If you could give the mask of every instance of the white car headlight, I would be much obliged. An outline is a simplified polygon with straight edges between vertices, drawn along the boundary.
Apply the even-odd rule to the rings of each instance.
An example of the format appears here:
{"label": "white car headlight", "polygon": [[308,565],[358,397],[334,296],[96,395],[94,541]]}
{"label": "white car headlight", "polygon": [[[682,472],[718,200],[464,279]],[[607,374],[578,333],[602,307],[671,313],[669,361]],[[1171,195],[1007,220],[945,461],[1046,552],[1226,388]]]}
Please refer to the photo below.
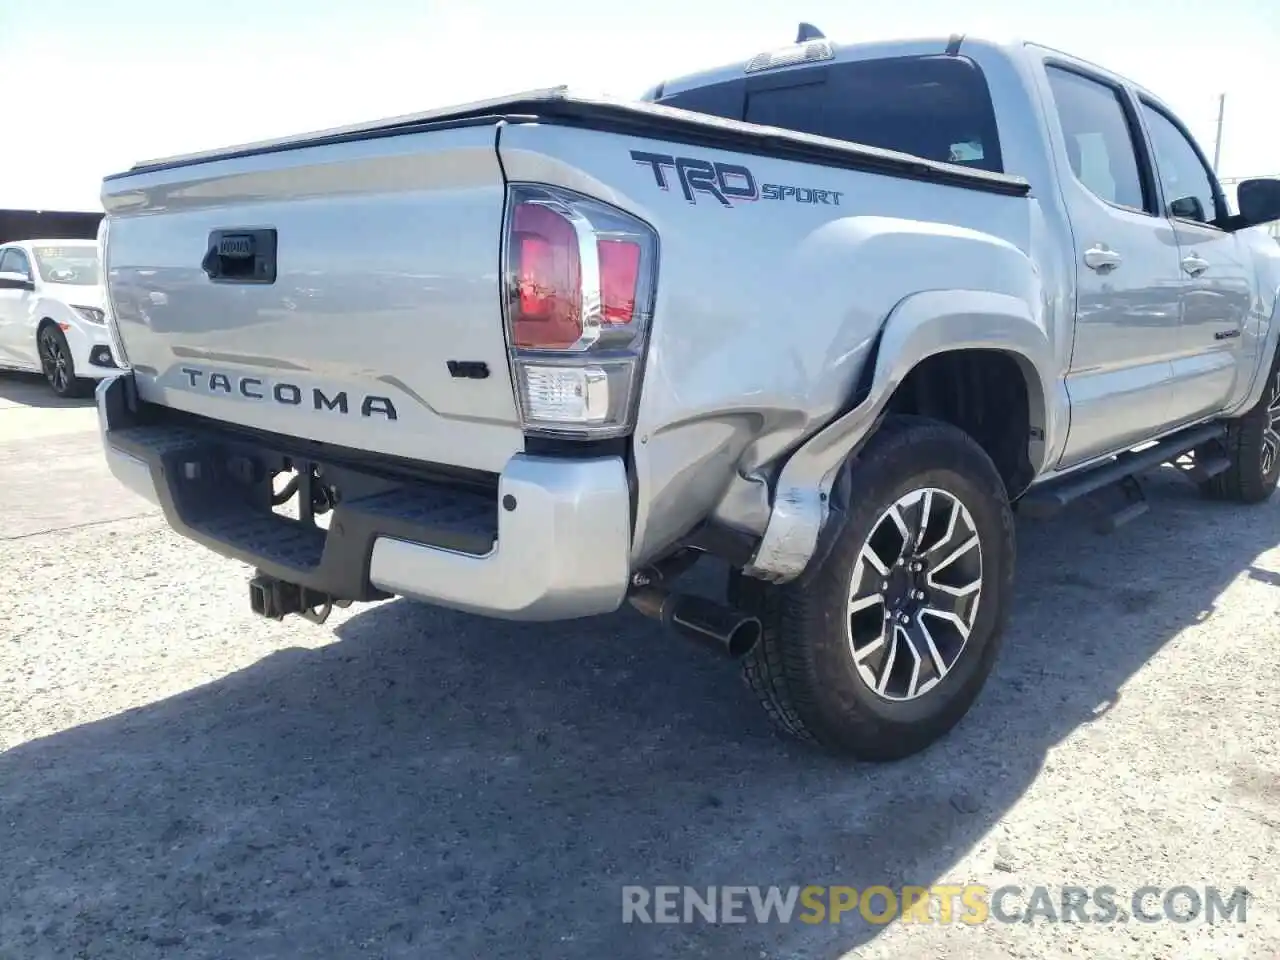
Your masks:
{"label": "white car headlight", "polygon": [[105,312],[101,309],[93,307],[73,305],[72,309],[76,311],[81,317],[91,323],[98,324],[103,324],[105,321]]}

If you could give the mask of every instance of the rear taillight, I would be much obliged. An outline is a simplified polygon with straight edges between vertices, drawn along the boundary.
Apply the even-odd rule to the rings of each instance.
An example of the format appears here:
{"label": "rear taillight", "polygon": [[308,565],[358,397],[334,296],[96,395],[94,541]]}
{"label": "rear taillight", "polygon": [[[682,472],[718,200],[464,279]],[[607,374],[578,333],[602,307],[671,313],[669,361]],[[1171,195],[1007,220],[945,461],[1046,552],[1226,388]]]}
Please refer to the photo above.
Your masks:
{"label": "rear taillight", "polygon": [[623,435],[632,429],[641,371],[653,306],[656,277],[656,234],[647,224],[615,208],[568,191],[550,187],[515,185],[509,189],[507,227],[504,246],[505,314],[512,370],[526,432],[561,436],[594,438]]}
{"label": "rear taillight", "polygon": [[563,348],[575,345],[582,335],[582,302],[581,259],[576,231],[573,224],[549,207],[531,203],[521,203],[514,208],[512,219],[513,264],[517,294],[514,317],[511,322],[512,342],[516,347],[543,348]]}

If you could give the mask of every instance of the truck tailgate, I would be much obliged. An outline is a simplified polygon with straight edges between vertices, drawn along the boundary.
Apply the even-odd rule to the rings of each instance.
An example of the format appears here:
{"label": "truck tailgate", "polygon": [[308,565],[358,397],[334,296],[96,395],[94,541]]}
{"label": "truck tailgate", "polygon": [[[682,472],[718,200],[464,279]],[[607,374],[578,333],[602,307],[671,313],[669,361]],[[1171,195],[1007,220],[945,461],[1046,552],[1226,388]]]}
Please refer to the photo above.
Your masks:
{"label": "truck tailgate", "polygon": [[402,457],[497,472],[524,443],[509,373],[501,309],[499,249],[504,211],[504,181],[495,150],[496,122],[481,122],[408,134],[290,148],[136,172],[105,180],[102,197],[109,219],[105,258],[118,334],[143,400],[248,427]]}

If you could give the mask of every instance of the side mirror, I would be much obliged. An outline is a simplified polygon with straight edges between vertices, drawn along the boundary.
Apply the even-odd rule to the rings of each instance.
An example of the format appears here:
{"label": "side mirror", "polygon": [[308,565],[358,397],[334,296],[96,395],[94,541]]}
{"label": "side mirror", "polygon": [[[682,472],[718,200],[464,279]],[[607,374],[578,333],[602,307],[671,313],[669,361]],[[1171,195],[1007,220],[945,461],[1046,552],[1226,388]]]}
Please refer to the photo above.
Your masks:
{"label": "side mirror", "polygon": [[1273,220],[1280,220],[1280,180],[1255,179],[1242,181],[1235,189],[1235,202],[1240,208],[1240,216],[1255,223],[1269,223]]}
{"label": "side mirror", "polygon": [[14,272],[0,272],[0,289],[13,289],[30,291],[34,290],[34,281],[22,274]]}
{"label": "side mirror", "polygon": [[1241,181],[1237,187],[1237,204],[1239,211],[1238,217],[1243,222],[1242,227],[1256,226],[1280,219],[1280,179],[1271,179],[1257,178]]}
{"label": "side mirror", "polygon": [[1206,222],[1206,215],[1201,200],[1195,196],[1187,196],[1172,201],[1169,205],[1169,215],[1175,218],[1202,223]]}

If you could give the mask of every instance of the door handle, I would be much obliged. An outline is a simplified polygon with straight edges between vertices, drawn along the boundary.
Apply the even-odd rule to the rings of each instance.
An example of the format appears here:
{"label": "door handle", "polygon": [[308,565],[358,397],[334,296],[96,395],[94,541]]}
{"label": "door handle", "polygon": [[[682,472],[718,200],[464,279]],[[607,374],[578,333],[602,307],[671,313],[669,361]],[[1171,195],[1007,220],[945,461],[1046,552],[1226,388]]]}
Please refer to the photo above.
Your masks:
{"label": "door handle", "polygon": [[1196,277],[1205,272],[1210,266],[1209,262],[1195,254],[1191,254],[1181,260],[1181,264],[1184,270],[1192,277]]}
{"label": "door handle", "polygon": [[1108,272],[1121,264],[1122,258],[1118,253],[1102,244],[1098,244],[1085,251],[1083,258],[1086,265],[1090,268],[1100,273]]}
{"label": "door handle", "polygon": [[210,233],[207,252],[201,263],[201,267],[211,281],[223,283],[272,284],[276,282],[277,231],[273,228],[261,229],[233,229],[215,230]]}

